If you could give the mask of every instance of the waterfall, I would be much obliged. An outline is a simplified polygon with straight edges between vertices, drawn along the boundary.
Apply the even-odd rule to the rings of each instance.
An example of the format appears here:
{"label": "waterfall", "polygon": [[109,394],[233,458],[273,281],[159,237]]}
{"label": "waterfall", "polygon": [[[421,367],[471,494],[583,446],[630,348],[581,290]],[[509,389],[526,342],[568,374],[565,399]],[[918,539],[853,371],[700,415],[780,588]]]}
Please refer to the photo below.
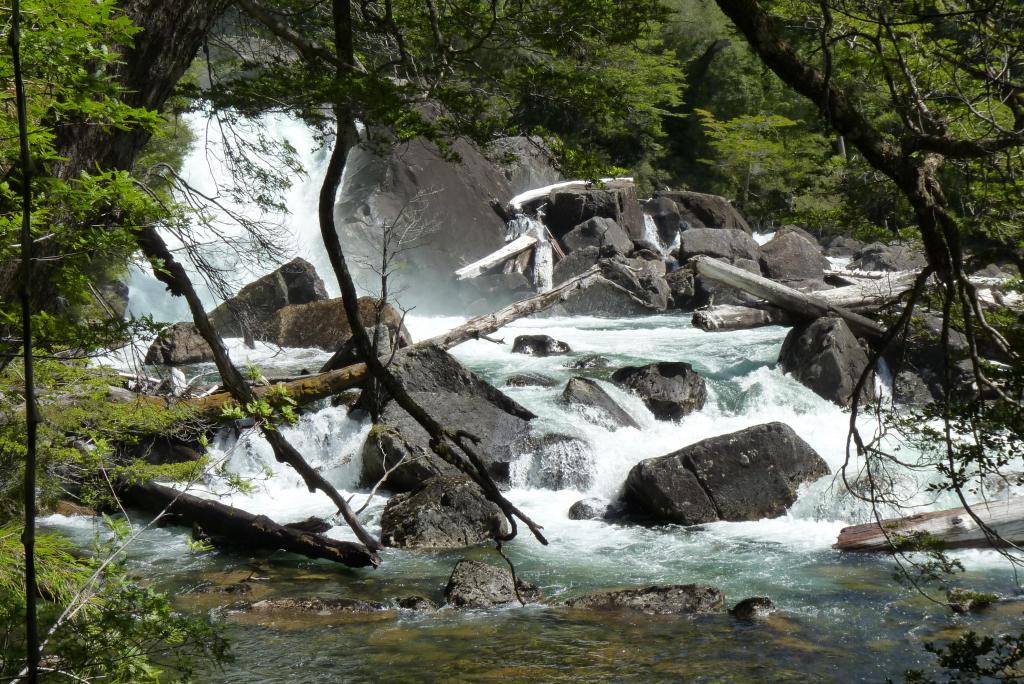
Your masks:
{"label": "waterfall", "polygon": [[[662,255],[667,254],[668,250],[661,240],[655,223],[653,217],[645,213],[643,214],[644,220],[644,239],[656,247]],[[678,232],[676,238],[678,240]]]}
{"label": "waterfall", "polygon": [[[315,265],[331,296],[338,296],[338,287],[322,244],[317,213],[319,189],[328,160],[326,150],[314,140],[311,130],[301,120],[281,114],[273,114],[235,124],[242,138],[254,142],[262,138],[290,145],[306,173],[295,178],[281,198],[289,213],[261,215],[252,207],[241,205],[232,199],[228,185],[230,173],[224,158],[224,148],[215,122],[202,112],[185,115],[185,123],[198,135],[198,141],[184,158],[180,174],[188,184],[204,194],[216,198],[227,209],[251,220],[261,220],[273,227],[275,240],[286,261],[300,256]],[[227,274],[230,285],[237,288],[273,270],[280,264],[255,259],[251,252],[238,248],[237,242],[245,243],[243,228],[226,212],[214,206],[205,209],[213,224],[212,228],[197,228],[196,240],[210,245],[207,255],[216,268]],[[157,320],[174,321],[191,319],[186,304],[178,298],[172,298],[155,278],[147,263],[132,268],[129,278],[129,313],[136,316],[151,315]],[[205,307],[209,310],[220,303],[218,296],[187,259],[181,258],[182,262],[193,281]],[[160,231],[171,250],[181,250],[183,243],[167,230]],[[224,247],[223,238],[234,242]]]}

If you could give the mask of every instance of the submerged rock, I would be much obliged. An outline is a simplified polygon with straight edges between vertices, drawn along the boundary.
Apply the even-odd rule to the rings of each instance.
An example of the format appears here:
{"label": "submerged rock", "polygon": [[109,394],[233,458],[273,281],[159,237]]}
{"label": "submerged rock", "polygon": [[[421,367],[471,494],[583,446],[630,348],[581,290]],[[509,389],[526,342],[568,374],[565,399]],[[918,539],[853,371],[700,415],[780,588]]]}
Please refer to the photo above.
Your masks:
{"label": "submerged rock", "polygon": [[526,603],[539,601],[542,593],[536,586],[520,579],[514,585],[511,571],[478,561],[462,559],[456,565],[449,579],[444,593],[447,604],[459,608],[488,608],[518,602],[520,598]]}
{"label": "submerged rock", "polygon": [[[787,335],[780,351],[779,362],[783,370],[824,398],[843,406],[851,406],[856,385],[870,359],[843,319],[836,317],[823,317],[812,321],[794,326]],[[873,383],[870,379],[865,386],[863,399],[874,397]]]}
{"label": "submerged rock", "polygon": [[997,594],[974,591],[958,587],[954,587],[947,590],[946,595],[946,599],[951,610],[957,613],[963,614],[980,610],[989,606],[1000,598]]}
{"label": "submerged rock", "polygon": [[601,369],[609,367],[611,363],[608,358],[600,355],[593,354],[589,354],[574,360],[565,364],[567,368],[580,370]]}
{"label": "submerged rock", "polygon": [[238,612],[279,614],[329,616],[334,615],[375,613],[386,610],[387,606],[381,603],[347,598],[330,598],[308,597],[306,598],[280,598],[268,599],[252,602],[244,601],[235,603],[227,607],[230,612]]}
{"label": "submerged rock", "polygon": [[[475,448],[499,486],[508,486],[511,464],[529,441],[529,422],[535,415],[464,367],[448,353],[436,348],[425,348],[407,352],[396,357],[390,368],[415,401],[442,425],[465,430],[482,440]],[[424,429],[396,403],[386,399],[379,423],[370,431],[362,450],[362,483],[370,487],[403,457],[407,460],[388,476],[385,488],[394,492],[412,491],[432,477],[462,475],[460,471],[433,453],[429,445],[430,438]],[[356,407],[367,409],[365,397],[361,397]]]}
{"label": "submerged rock", "polygon": [[718,613],[723,611],[725,597],[722,591],[709,585],[693,584],[650,586],[645,588],[616,590],[593,593],[567,601],[566,605],[571,608],[594,610],[628,611],[654,615],[672,614],[676,615]]}
{"label": "submerged rock", "polygon": [[434,610],[438,609],[436,603],[430,599],[419,595],[397,598],[394,603],[401,609],[419,611]]}
{"label": "submerged rock", "polygon": [[646,516],[658,522],[692,525],[720,520],[741,521],[781,516],[796,499],[799,486],[829,473],[828,467],[818,454],[787,425],[775,422],[756,426],[732,433],[703,440],[667,455],[642,461],[631,469],[625,484],[624,499],[630,513]]}
{"label": "submerged rock", "polygon": [[621,514],[621,506],[603,499],[595,498],[585,498],[574,503],[570,508],[568,512],[568,518],[572,520],[608,520],[616,518]]}
{"label": "submerged rock", "polygon": [[527,355],[541,357],[571,353],[572,350],[568,344],[557,340],[547,335],[539,335],[520,335],[515,338],[513,343],[512,352]]}
{"label": "submerged rock", "polygon": [[505,381],[505,385],[511,387],[553,387],[559,384],[557,380],[548,376],[537,373],[520,373],[509,376]]}
{"label": "submerged rock", "polygon": [[562,394],[562,398],[568,405],[581,409],[580,413],[589,421],[607,427],[639,427],[635,420],[595,381],[587,378],[575,377],[569,380]]}
{"label": "submerged rock", "polygon": [[776,610],[774,603],[767,597],[749,597],[739,602],[728,612],[734,617],[740,620],[749,621],[759,618],[763,618],[772,613]]}
{"label": "submerged rock", "polygon": [[637,394],[656,418],[663,420],[677,420],[703,407],[706,400],[707,392],[704,381],[692,368],[691,364],[680,362],[661,362],[638,367],[625,367],[616,371],[612,376],[612,381],[624,388]]}
{"label": "submerged rock", "polygon": [[436,477],[427,481],[416,492],[397,494],[388,500],[381,519],[381,540],[384,545],[401,548],[453,549],[479,544],[509,532],[508,522],[498,506],[487,500],[479,486],[467,477]]}

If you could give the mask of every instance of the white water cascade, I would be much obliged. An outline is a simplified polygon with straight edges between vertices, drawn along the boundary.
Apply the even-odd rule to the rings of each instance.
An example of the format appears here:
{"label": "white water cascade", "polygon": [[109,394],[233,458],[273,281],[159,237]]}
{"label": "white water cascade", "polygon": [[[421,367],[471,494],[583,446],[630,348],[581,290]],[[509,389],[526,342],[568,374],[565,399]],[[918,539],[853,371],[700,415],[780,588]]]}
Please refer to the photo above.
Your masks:
{"label": "white water cascade", "polygon": [[[835,475],[845,463],[849,412],[823,399],[781,371],[776,362],[787,329],[772,327],[726,333],[707,333],[692,327],[687,315],[670,315],[611,320],[587,317],[522,319],[493,334],[508,341],[521,334],[546,334],[571,345],[573,356],[533,357],[510,353],[510,346],[472,340],[451,350],[454,356],[538,416],[531,424],[534,435],[557,433],[580,439],[584,449],[561,455],[556,467],[570,473],[553,489],[550,468],[533,453],[523,453],[513,466],[510,499],[543,526],[551,545],[541,546],[524,532],[507,547],[521,575],[537,579],[552,600],[588,589],[661,583],[705,582],[721,587],[732,601],[743,596],[770,595],[792,621],[808,625],[808,631],[868,643],[884,628],[890,640],[902,638],[900,604],[882,590],[850,591],[847,576],[884,587],[892,570],[888,558],[845,558],[830,548],[842,526],[871,519],[869,506],[850,495],[834,474],[804,487],[792,508],[783,517],[747,522],[718,522],[691,529],[570,520],[566,511],[583,497],[616,498],[630,469],[643,459],[664,455],[700,440],[772,421],[786,422],[823,457]],[[285,523],[316,515],[329,517],[334,511],[326,496],[310,493],[296,474],[274,460],[269,446],[256,434],[237,435],[225,429],[210,448],[213,462],[223,461],[229,473],[251,479],[251,491],[228,493],[229,475],[211,475],[196,494],[224,497],[225,502]],[[571,370],[565,363],[586,353],[606,356],[612,368],[662,361],[687,361],[708,383],[708,399],[704,408],[676,422],[656,420],[640,400],[610,383],[606,372]],[[309,411],[283,432],[307,459],[359,507],[369,494],[360,488],[361,449],[370,427],[368,420],[350,417],[343,406]],[[301,155],[309,176],[291,187],[287,200],[292,213],[285,221],[291,253],[309,259],[323,275],[331,272],[319,247],[315,210],[321,157],[306,129],[290,120],[271,117],[266,128],[290,141]],[[409,573],[428,587],[443,586],[456,555],[392,550],[376,575],[353,573],[342,581],[327,572],[326,592],[334,594],[340,585],[379,582],[404,586]],[[583,373],[595,378],[641,427],[612,429],[587,422],[560,400],[568,378]],[[188,557],[187,530],[154,530],[139,547],[147,562],[156,566],[187,563],[190,570],[218,568],[216,559],[179,560]],[[330,355],[314,350],[242,349],[241,340],[227,340],[232,353],[254,360],[267,375],[315,367]],[[131,282],[131,311],[169,321],[185,318],[151,277],[138,273]],[[929,476],[908,471],[893,474],[892,492],[923,509],[954,505],[953,495],[928,492]],[[956,557],[1000,587],[1007,585],[1004,561],[994,552],[963,551]],[[460,317],[419,317],[414,313],[405,320],[415,340],[433,336],[464,322]],[[201,188],[211,188],[219,168],[197,151],[186,162],[185,177]],[[503,387],[510,374],[539,372],[556,380],[555,387]],[[386,494],[373,495],[363,516],[371,533],[378,534]],[[52,516],[47,524],[90,538],[81,520]],[[538,220],[520,216],[509,224],[510,238],[538,229]],[[256,634],[259,649],[314,649],[299,639],[282,646]],[[261,273],[252,264],[238,262],[238,276],[243,282]],[[448,615],[412,623],[420,630],[453,618]],[[663,249],[651,218],[644,216],[649,239]],[[860,425],[867,435],[877,428],[871,415],[863,415]],[[343,525],[330,529],[331,537],[355,538]],[[465,618],[490,630],[487,615]],[[353,652],[376,653],[371,639]],[[382,651],[394,648],[384,635]]]}

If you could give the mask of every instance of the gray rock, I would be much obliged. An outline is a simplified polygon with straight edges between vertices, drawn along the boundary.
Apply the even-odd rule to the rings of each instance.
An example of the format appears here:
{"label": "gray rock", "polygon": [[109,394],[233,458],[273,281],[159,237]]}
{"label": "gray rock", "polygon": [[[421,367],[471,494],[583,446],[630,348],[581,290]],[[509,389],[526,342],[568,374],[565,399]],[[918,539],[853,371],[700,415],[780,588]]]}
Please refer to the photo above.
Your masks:
{"label": "gray rock", "polygon": [[864,243],[856,239],[841,235],[837,235],[827,239],[824,243],[826,256],[839,257],[852,257],[864,247]]}
{"label": "gray rock", "polygon": [[386,610],[387,606],[381,603],[348,598],[331,598],[308,597],[304,598],[274,598],[252,602],[248,601],[238,602],[226,607],[229,612],[243,612],[296,617],[307,616],[314,616],[318,617],[371,614]]}
{"label": "gray rock", "polygon": [[540,357],[545,357],[553,355],[564,355],[572,352],[571,347],[566,343],[557,340],[547,335],[519,335],[514,340],[511,353],[516,353]]}
{"label": "gray rock", "polygon": [[739,602],[728,612],[734,617],[740,620],[749,621],[765,617],[776,610],[774,603],[767,597],[749,597]]}
{"label": "gray rock", "polygon": [[391,144],[382,143],[383,136],[377,136],[377,144],[355,148],[347,160],[345,182],[335,207],[336,222],[358,285],[367,291],[379,290],[380,280],[374,269],[379,269],[383,225],[414,226],[415,239],[407,239],[402,257],[403,267],[392,274],[389,284],[393,291],[403,291],[402,303],[423,312],[462,312],[466,301],[460,294],[462,287],[451,277],[454,270],[503,247],[507,221],[491,207],[492,199],[507,199],[515,194],[502,167],[486,158],[472,142],[462,137],[451,142],[451,150],[458,158],[442,153],[435,144],[419,139]]}
{"label": "gray rock", "polygon": [[680,219],[684,232],[688,229],[697,228],[730,229],[740,230],[749,234],[751,230],[744,218],[726,198],[708,194],[684,191],[659,191],[654,194],[655,198],[665,197],[673,201],[680,210]]}
{"label": "gray rock", "polygon": [[492,160],[502,172],[508,182],[512,193],[517,194],[535,188],[550,185],[561,181],[562,177],[557,168],[557,160],[548,145],[542,139],[523,136],[511,136],[497,139],[488,144],[484,154]]}
{"label": "gray rock", "polygon": [[[300,304],[289,304],[272,313],[263,332],[255,337],[283,347],[316,348],[333,352],[337,351],[353,337],[341,297]],[[369,297],[360,297],[357,303],[361,320],[366,327],[373,327],[380,323],[388,328],[391,338],[404,337],[408,342],[409,336],[402,323],[402,315],[389,304],[384,304],[378,316],[379,300]]]}
{"label": "gray rock", "polygon": [[644,219],[632,182],[613,181],[600,188],[563,188],[552,191],[548,197],[543,221],[559,240],[572,229],[591,218],[600,217],[614,220],[631,239],[641,239],[644,234]]}
{"label": "gray rock", "polygon": [[328,296],[323,281],[310,263],[300,258],[296,258],[272,272],[244,286],[235,297],[227,300],[209,313],[211,322],[222,337],[240,337],[250,334],[257,340],[273,342],[271,322],[275,312],[286,306],[326,300]]}
{"label": "gray rock", "polygon": [[607,518],[609,514],[610,505],[608,501],[602,499],[592,498],[585,498],[574,503],[570,508],[568,512],[568,518],[572,520],[601,520]]}
{"label": "gray rock", "polygon": [[774,280],[784,282],[798,280],[821,280],[828,264],[818,244],[812,238],[794,230],[784,232],[780,230],[771,240],[761,247],[760,265],[765,276]]}
{"label": "gray rock", "polygon": [[578,225],[562,237],[561,241],[569,252],[588,247],[602,247],[609,245],[624,254],[632,250],[633,244],[625,232],[614,220],[601,217],[594,217]]}
{"label": "gray rock", "polygon": [[[780,351],[779,362],[783,370],[824,398],[843,406],[851,406],[855,387],[862,373],[869,363],[868,356],[845,322],[837,317],[823,317],[794,327],[787,335]],[[869,382],[865,387],[865,393],[862,399],[874,397],[873,383]]]}
{"label": "gray rock", "polygon": [[927,263],[925,255],[915,248],[905,244],[884,244],[876,242],[864,246],[855,256],[848,268],[878,271],[894,271],[913,270],[923,268]]}
{"label": "gray rock", "polygon": [[[940,313],[925,312],[915,315],[907,338],[898,340],[887,350],[886,359],[889,366],[904,382],[906,392],[902,398],[897,394],[897,399],[909,404],[921,405],[940,398],[944,391],[947,361],[941,342],[942,319]],[[969,346],[965,335],[952,327],[949,332],[949,367],[954,395],[970,395],[974,378],[969,358]],[[897,393],[901,391],[896,382]],[[920,388],[923,383],[926,392]],[[917,379],[910,379],[911,374]]]}
{"label": "gray rock", "polygon": [[951,610],[957,613],[962,614],[973,612],[983,609],[989,606],[1000,598],[997,594],[974,591],[957,587],[952,587],[947,590],[946,595],[947,602]]}
{"label": "gray rock", "polygon": [[612,376],[612,381],[624,388],[637,394],[656,418],[663,420],[677,420],[703,407],[708,395],[704,381],[692,368],[691,364],[680,362],[661,362],[638,367],[625,367],[616,371]]}
{"label": "gray rock", "polygon": [[395,600],[395,605],[401,609],[419,611],[436,610],[437,606],[431,599],[417,595],[399,598]]}
{"label": "gray rock", "polygon": [[403,548],[453,549],[476,545],[507,534],[510,530],[507,520],[497,505],[487,500],[479,486],[467,477],[436,477],[427,481],[415,492],[397,494],[388,500],[381,519],[381,541],[386,546]]}
{"label": "gray rock", "polygon": [[[511,465],[529,439],[529,421],[533,414],[464,367],[448,354],[433,347],[398,355],[390,369],[414,399],[443,426],[455,426],[481,438],[481,443],[476,448],[492,476],[500,486],[508,486]],[[429,445],[429,435],[402,408],[385,396],[386,403],[381,413],[380,423],[372,429],[362,449],[362,483],[370,487],[381,478],[386,470],[405,457],[406,461],[388,476],[387,489],[398,492],[414,490],[431,477],[461,475],[457,469],[434,454]],[[361,397],[357,408],[367,409],[366,399]]]}
{"label": "gray rock", "polygon": [[611,363],[609,359],[603,356],[594,354],[589,354],[569,362],[564,365],[568,368],[580,370],[601,369],[609,367]]}
{"label": "gray rock", "polygon": [[213,361],[213,352],[193,323],[182,322],[171,325],[161,331],[148,350],[145,359],[145,364],[182,365]]}
{"label": "gray rock", "polygon": [[709,585],[693,584],[650,586],[645,588],[616,590],[593,593],[567,601],[566,605],[571,608],[591,610],[636,612],[651,615],[679,615],[717,613],[723,612],[725,596],[720,590]]}
{"label": "gray rock", "polygon": [[681,262],[697,255],[705,255],[716,258],[758,260],[760,255],[760,247],[749,234],[740,230],[726,229],[695,228],[683,232],[681,237],[679,254]]}
{"label": "gray rock", "polygon": [[505,382],[505,385],[511,387],[553,387],[559,384],[557,380],[548,376],[537,373],[520,373],[508,377]]}
{"label": "gray rock", "polygon": [[[667,308],[671,292],[665,280],[646,268],[640,269],[632,267],[628,261],[612,249],[588,247],[572,253],[554,267],[554,282],[558,284],[586,270],[596,263],[601,267],[601,275],[610,282],[597,282],[582,290],[573,290],[557,309],[562,315],[585,315],[622,317],[648,315],[663,311]],[[613,256],[600,256],[609,253]]]}
{"label": "gray rock", "polygon": [[509,570],[488,564],[462,558],[456,565],[449,579],[444,593],[447,604],[459,608],[488,608],[517,602],[520,598],[525,602],[535,602],[541,599],[540,590],[533,584],[520,580],[514,585],[512,575]]}
{"label": "gray rock", "polygon": [[578,410],[585,419],[596,424],[611,428],[624,427],[639,427],[635,420],[622,408],[611,397],[596,381],[587,378],[575,377],[569,380],[563,393],[562,398],[567,404]]}
{"label": "gray rock", "polygon": [[789,427],[781,423],[769,423],[704,440],[664,456],[641,461],[630,471],[625,485],[624,500],[630,512],[661,522],[691,525],[721,520],[738,521],[781,516],[796,499],[798,486],[829,473],[828,468],[820,456]]}
{"label": "gray rock", "polygon": [[556,263],[553,270],[553,283],[557,285],[581,274],[597,264],[602,255],[602,249],[597,247],[583,247],[568,254]]}

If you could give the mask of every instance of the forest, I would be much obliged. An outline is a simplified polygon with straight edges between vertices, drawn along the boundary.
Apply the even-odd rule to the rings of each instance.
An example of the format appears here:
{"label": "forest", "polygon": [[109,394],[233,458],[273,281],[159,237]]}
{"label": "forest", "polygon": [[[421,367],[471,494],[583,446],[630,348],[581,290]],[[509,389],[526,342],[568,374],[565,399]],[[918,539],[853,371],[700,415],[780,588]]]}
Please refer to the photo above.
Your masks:
{"label": "forest", "polygon": [[329,681],[850,681],[979,682],[1024,680],[1024,412],[1024,4],[1005,0],[0,0],[0,682]]}

